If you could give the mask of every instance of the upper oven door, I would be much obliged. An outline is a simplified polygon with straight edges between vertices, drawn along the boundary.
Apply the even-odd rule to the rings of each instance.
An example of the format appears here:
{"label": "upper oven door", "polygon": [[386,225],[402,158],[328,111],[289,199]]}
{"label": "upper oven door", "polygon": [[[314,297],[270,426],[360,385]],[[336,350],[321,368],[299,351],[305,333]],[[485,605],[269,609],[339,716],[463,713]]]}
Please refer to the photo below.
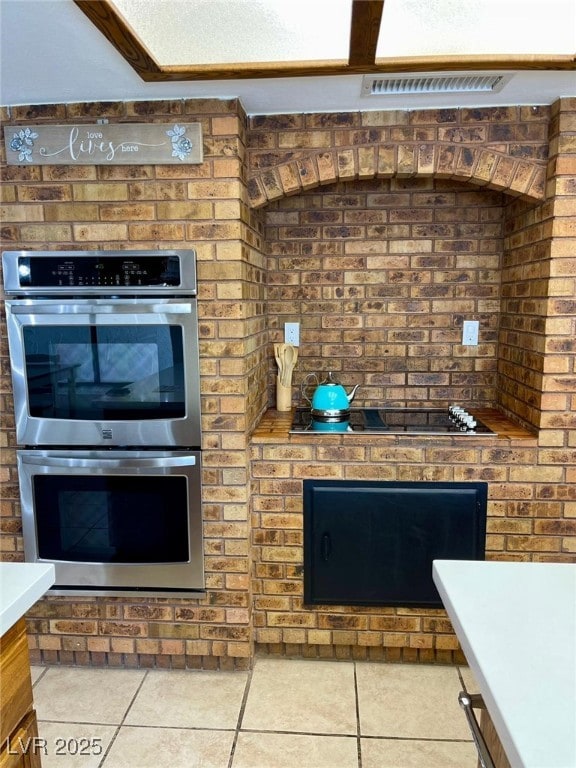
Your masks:
{"label": "upper oven door", "polygon": [[16,299],[5,302],[13,381],[17,440],[20,445],[43,446],[170,446],[199,447],[201,441],[197,310],[195,299],[88,299],[84,300]]}

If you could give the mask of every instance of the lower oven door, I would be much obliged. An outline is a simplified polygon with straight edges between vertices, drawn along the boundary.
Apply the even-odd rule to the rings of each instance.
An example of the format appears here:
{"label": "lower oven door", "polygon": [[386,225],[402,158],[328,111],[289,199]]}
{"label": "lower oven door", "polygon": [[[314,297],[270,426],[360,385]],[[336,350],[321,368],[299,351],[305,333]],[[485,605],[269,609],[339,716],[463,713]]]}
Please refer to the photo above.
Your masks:
{"label": "lower oven door", "polygon": [[100,447],[125,446],[198,448],[201,442],[197,304],[195,299],[103,299],[86,298],[57,300],[39,299],[13,299],[5,303],[13,383],[17,443],[24,446],[73,446]]}
{"label": "lower oven door", "polygon": [[76,594],[81,590],[96,594],[195,592],[204,589],[200,451],[109,451],[19,450],[17,456],[22,507],[23,532],[26,562],[53,562],[56,573],[54,591],[58,594]]}

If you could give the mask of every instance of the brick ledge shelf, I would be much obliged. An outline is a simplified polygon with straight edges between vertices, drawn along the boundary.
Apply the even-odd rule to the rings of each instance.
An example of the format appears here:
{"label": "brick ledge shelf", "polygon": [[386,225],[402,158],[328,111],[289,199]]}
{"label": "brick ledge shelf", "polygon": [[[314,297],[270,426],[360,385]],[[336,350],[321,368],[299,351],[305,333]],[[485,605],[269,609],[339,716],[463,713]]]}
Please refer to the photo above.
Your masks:
{"label": "brick ledge shelf", "polygon": [[256,444],[286,442],[300,443],[312,440],[315,444],[319,440],[339,443],[354,444],[377,441],[392,443],[403,441],[439,440],[443,442],[455,442],[481,440],[483,445],[487,445],[493,440],[532,440],[537,441],[537,435],[513,422],[497,410],[489,408],[470,409],[471,414],[479,418],[497,434],[491,436],[481,435],[477,437],[467,434],[433,435],[399,434],[390,435],[362,433],[325,433],[312,435],[309,433],[289,434],[294,411],[280,412],[275,409],[267,409],[252,436],[252,442]]}

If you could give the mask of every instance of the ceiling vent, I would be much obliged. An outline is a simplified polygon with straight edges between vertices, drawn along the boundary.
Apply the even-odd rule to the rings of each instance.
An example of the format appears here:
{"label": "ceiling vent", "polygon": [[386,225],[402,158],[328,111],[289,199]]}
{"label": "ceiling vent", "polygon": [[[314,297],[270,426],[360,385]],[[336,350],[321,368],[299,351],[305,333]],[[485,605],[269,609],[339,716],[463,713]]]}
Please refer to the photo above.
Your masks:
{"label": "ceiling vent", "polygon": [[460,75],[422,75],[387,77],[364,76],[361,95],[368,96],[408,94],[461,93],[497,92],[501,91],[512,75],[495,74],[481,75],[468,74]]}

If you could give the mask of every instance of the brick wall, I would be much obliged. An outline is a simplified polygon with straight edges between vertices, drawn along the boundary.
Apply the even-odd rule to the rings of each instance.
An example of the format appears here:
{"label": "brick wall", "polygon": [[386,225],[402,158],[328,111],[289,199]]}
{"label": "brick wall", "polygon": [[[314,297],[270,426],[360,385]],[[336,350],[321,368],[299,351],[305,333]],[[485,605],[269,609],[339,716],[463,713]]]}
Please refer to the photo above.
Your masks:
{"label": "brick wall", "polygon": [[[33,660],[120,665],[209,666],[246,666],[252,654],[247,502],[249,485],[247,455],[248,437],[265,404],[267,359],[260,212],[249,210],[245,185],[245,116],[237,101],[179,101],[17,107],[3,114],[4,125],[93,123],[99,118],[127,122],[201,122],[203,132],[204,162],[198,165],[136,166],[4,166],[2,170],[2,249],[110,249],[194,247],[198,254],[200,355],[203,441],[203,507],[207,596],[200,600],[156,599],[52,598],[41,601],[29,614]],[[2,462],[1,552],[3,560],[23,559],[8,351],[3,323],[1,348]]]}
{"label": "brick wall", "polygon": [[[489,485],[487,552],[490,559],[521,560],[570,560],[567,535],[535,535],[540,523],[562,518],[561,505],[556,498],[548,499],[546,490],[562,480],[562,469],[539,460],[536,440],[499,443],[471,438],[354,438],[338,437],[323,439],[298,437],[291,445],[268,442],[253,446],[253,472],[254,478],[252,532],[254,551],[254,623],[257,643],[269,652],[325,657],[447,662],[457,660],[459,646],[443,611],[434,609],[316,606],[311,610],[303,605],[303,530],[302,481],[309,478],[360,480],[461,482],[486,481]],[[538,478],[533,487],[526,484],[527,472]]]}
{"label": "brick wall", "polygon": [[[258,117],[247,123],[237,102],[192,101],[54,106],[14,109],[6,124],[94,122],[97,117],[128,121],[201,120],[204,133],[205,161],[201,166],[3,167],[2,248],[110,248],[194,246],[198,249],[204,465],[204,514],[208,592],[204,601],[46,598],[29,616],[33,659],[88,664],[233,667],[249,664],[254,644],[276,652],[397,659],[453,660],[458,645],[443,612],[394,609],[337,609],[308,611],[302,607],[302,481],[306,476],[412,480],[486,480],[490,486],[488,551],[491,558],[575,560],[576,521],[575,208],[576,100],[567,99],[549,107]],[[304,328],[298,376],[308,370],[336,368],[348,384],[358,380],[366,390],[357,397],[440,400],[464,397],[499,402],[507,413],[540,430],[532,440],[481,444],[428,440],[260,444],[249,440],[253,427],[274,396],[272,342],[280,340],[283,319],[301,320]],[[4,333],[0,347],[2,415],[2,559],[22,560],[9,364]],[[464,351],[458,346],[459,324],[468,311],[481,320],[481,347]]]}
{"label": "brick wall", "polygon": [[[271,288],[269,318],[273,340],[281,339],[282,322],[301,319],[309,344],[300,350],[301,362],[296,375],[335,368],[351,383],[361,383],[358,397],[403,404],[411,400],[441,403],[462,399],[496,403],[525,423],[539,426],[539,414],[505,392],[524,389],[524,365],[507,367],[507,383],[496,372],[504,242],[499,242],[508,208],[517,200],[536,216],[545,194],[550,109],[545,107],[509,107],[505,108],[274,116],[252,118],[248,135],[251,177],[248,187],[253,206],[266,206]],[[458,344],[464,318],[481,320],[480,347],[464,349]],[[544,237],[536,250],[537,259],[547,259],[549,245]],[[332,191],[324,185],[340,182]],[[274,378],[274,366],[271,362],[270,383]],[[537,278],[545,281],[541,266]]]}
{"label": "brick wall", "polygon": [[[487,481],[489,485],[487,555],[489,559],[576,562],[576,323],[575,214],[576,100],[565,100],[552,107],[545,201],[483,189],[430,178],[343,182],[333,187],[316,187],[266,206],[271,288],[270,321],[273,335],[283,320],[300,320],[304,329],[298,372],[336,367],[345,383],[361,382],[360,399],[377,398],[438,403],[455,394],[467,400],[490,399],[512,417],[539,429],[534,439],[480,442],[461,438],[293,438],[288,446],[269,437],[253,445],[254,624],[257,647],[270,652],[322,657],[451,662],[460,658],[459,646],[443,611],[393,608],[304,607],[302,577],[302,480],[309,478],[415,481]],[[468,351],[458,346],[457,335],[465,310],[481,321],[480,347]],[[529,135],[520,126],[486,125],[482,120],[496,117],[476,110],[473,117],[493,135]],[[295,162],[278,154],[269,157],[270,167]],[[541,152],[515,146],[510,152],[541,157]],[[262,173],[259,187],[272,195],[274,186]],[[424,259],[439,260],[431,274]],[[437,113],[428,113],[431,133]],[[419,331],[427,343],[411,336]]]}
{"label": "brick wall", "polygon": [[[446,406],[452,402],[491,405],[497,401],[496,377],[503,225],[503,194],[432,178],[343,182],[312,190],[270,204],[266,210],[266,240],[268,252],[268,314],[271,328],[282,331],[284,321],[301,322],[301,344],[295,382],[299,386],[308,374],[315,371],[321,379],[330,369],[344,385],[359,384],[355,405],[423,405]],[[480,345],[463,347],[461,343],[463,318],[480,321]],[[294,402],[301,398],[295,388]]]}

